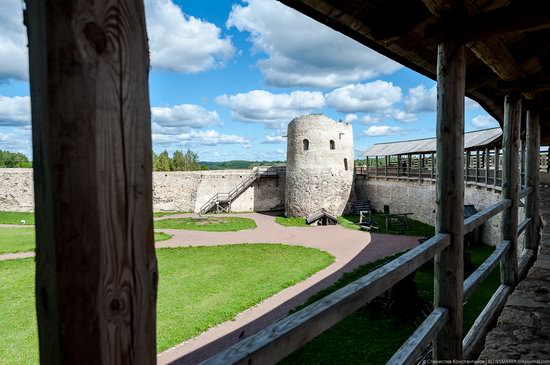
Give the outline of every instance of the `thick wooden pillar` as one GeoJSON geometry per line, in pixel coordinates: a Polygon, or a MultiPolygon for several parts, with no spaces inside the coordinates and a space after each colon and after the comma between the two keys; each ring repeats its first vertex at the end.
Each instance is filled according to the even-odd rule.
{"type": "Polygon", "coordinates": [[[538,250],[538,246],[541,238],[540,233],[540,211],[539,211],[540,197],[540,129],[538,112],[531,110],[527,110],[526,117],[526,182],[527,186],[533,188],[533,192],[526,199],[526,217],[531,219],[531,223],[526,232],[526,240],[525,249],[533,249],[536,256],[538,250]]]}
{"type": "Polygon", "coordinates": [[[143,1],[62,0],[56,1],[26,0],[26,7],[29,45],[36,225],[36,307],[38,323],[40,362],[44,364],[156,364],[156,342],[155,331],[157,268],[153,241],[151,133],[148,81],[149,63],[143,1]]]}
{"type": "Polygon", "coordinates": [[[501,272],[501,282],[506,285],[515,286],[517,279],[517,242],[518,214],[518,198],[520,178],[519,161],[520,157],[519,142],[522,101],[521,95],[517,94],[510,94],[505,96],[504,107],[503,153],[502,198],[512,200],[512,205],[507,209],[503,211],[502,218],[502,239],[511,241],[510,247],[507,253],[502,259],[501,272]]]}
{"type": "Polygon", "coordinates": [[[446,307],[449,312],[449,320],[438,335],[434,344],[434,360],[462,359],[463,307],[463,282],[464,278],[463,253],[464,220],[463,215],[464,201],[464,110],[465,76],[465,46],[458,42],[445,42],[438,45],[437,77],[438,85],[437,112],[437,148],[436,219],[436,232],[450,234],[450,246],[435,257],[435,289],[434,306],[446,307]]]}

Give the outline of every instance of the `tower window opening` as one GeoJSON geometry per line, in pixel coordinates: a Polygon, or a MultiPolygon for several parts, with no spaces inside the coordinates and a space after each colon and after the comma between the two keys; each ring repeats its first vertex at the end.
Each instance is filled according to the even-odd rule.
{"type": "Polygon", "coordinates": [[[335,149],[335,142],[334,140],[330,140],[330,149],[333,150],[335,149]]]}
{"type": "Polygon", "coordinates": [[[348,171],[348,163],[347,158],[344,158],[344,165],[345,171],[348,171]]]}
{"type": "Polygon", "coordinates": [[[304,152],[305,150],[309,150],[309,141],[308,139],[304,139],[303,142],[303,148],[304,152]]]}

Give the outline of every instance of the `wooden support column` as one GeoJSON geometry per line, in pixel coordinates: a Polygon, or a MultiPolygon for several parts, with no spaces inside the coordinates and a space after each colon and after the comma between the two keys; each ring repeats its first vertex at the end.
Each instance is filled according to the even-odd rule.
{"type": "Polygon", "coordinates": [[[375,156],[375,176],[378,177],[378,156],[375,156]]]}
{"type": "Polygon", "coordinates": [[[400,176],[401,162],[401,155],[397,155],[397,178],[398,180],[400,176]]]}
{"type": "Polygon", "coordinates": [[[479,149],[476,149],[476,173],[475,180],[476,184],[479,183],[479,179],[480,161],[480,153],[479,149]]]}
{"type": "Polygon", "coordinates": [[[434,153],[431,153],[431,167],[430,176],[433,181],[434,177],[434,173],[435,165],[434,166],[435,161],[434,157],[434,153]]]}
{"type": "Polygon", "coordinates": [[[506,255],[503,256],[501,267],[501,282],[506,285],[515,286],[517,279],[517,240],[518,216],[519,170],[519,142],[522,101],[520,94],[510,94],[505,96],[504,105],[503,155],[502,194],[502,199],[510,199],[512,202],[511,206],[502,213],[502,240],[510,240],[510,247],[506,255]]]}
{"type": "Polygon", "coordinates": [[[520,145],[521,149],[520,156],[521,159],[520,164],[520,190],[524,187],[526,186],[525,178],[526,170],[526,150],[525,141],[521,141],[521,134],[520,137],[520,145]]]}
{"type": "Polygon", "coordinates": [[[389,176],[388,175],[388,156],[384,156],[385,159],[384,172],[385,177],[389,176]]]}
{"type": "Polygon", "coordinates": [[[422,178],[422,172],[423,158],[423,154],[419,154],[418,165],[418,170],[419,168],[418,175],[420,181],[422,178]]]}
{"type": "Polygon", "coordinates": [[[488,187],[489,183],[489,179],[490,163],[490,151],[489,147],[486,147],[485,152],[484,158],[485,176],[485,183],[488,187]]]}
{"type": "Polygon", "coordinates": [[[471,158],[471,150],[467,150],[466,153],[466,160],[465,164],[466,168],[465,175],[465,181],[468,181],[470,176],[469,173],[471,158]]]}
{"type": "Polygon", "coordinates": [[[533,249],[536,256],[538,250],[538,246],[541,239],[540,232],[540,214],[539,210],[540,198],[540,129],[538,112],[529,109],[526,114],[526,145],[527,151],[526,160],[526,183],[528,187],[532,187],[533,191],[526,199],[526,218],[531,218],[531,223],[526,232],[525,249],[533,249]]]}
{"type": "Polygon", "coordinates": [[[464,277],[463,254],[464,219],[463,215],[464,205],[464,124],[465,66],[465,46],[458,42],[445,42],[438,45],[437,77],[438,85],[437,112],[437,148],[436,221],[436,233],[446,233],[450,235],[450,246],[435,257],[435,280],[434,307],[446,307],[449,312],[449,320],[434,340],[434,360],[462,359],[463,307],[463,283],[464,277]]]}
{"type": "Polygon", "coordinates": [[[28,28],[32,114],[33,156],[36,220],[36,273],[35,286],[40,364],[156,364],[156,310],[157,268],[153,237],[152,196],[152,145],[148,85],[149,59],[143,1],[106,1],[62,0],[56,1],[26,0],[26,24],[28,28]]]}
{"type": "Polygon", "coordinates": [[[411,164],[412,162],[411,154],[408,154],[407,157],[407,164],[406,168],[407,174],[407,179],[410,179],[411,164]]]}
{"type": "Polygon", "coordinates": [[[498,186],[498,176],[499,166],[500,154],[500,150],[497,145],[495,148],[494,169],[494,178],[493,183],[494,181],[494,187],[498,186]]]}

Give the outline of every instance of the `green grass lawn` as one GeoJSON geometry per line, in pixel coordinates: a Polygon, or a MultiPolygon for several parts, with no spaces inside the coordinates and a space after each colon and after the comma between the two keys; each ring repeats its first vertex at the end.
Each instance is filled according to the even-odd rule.
{"type": "Polygon", "coordinates": [[[302,217],[286,217],[282,214],[280,214],[275,217],[276,224],[277,223],[284,226],[291,227],[312,227],[306,223],[306,219],[302,217]]]}
{"type": "Polygon", "coordinates": [[[157,242],[170,239],[171,237],[172,239],[172,235],[167,234],[163,232],[154,232],[154,241],[157,242]]]}
{"type": "Polygon", "coordinates": [[[153,212],[153,216],[156,217],[161,217],[170,215],[181,214],[189,213],[191,212],[179,211],[170,212],[164,211],[161,211],[157,212],[153,212]]]}
{"type": "MultiPolygon", "coordinates": [[[[434,227],[432,226],[413,219],[408,219],[410,229],[403,232],[404,235],[414,236],[431,237],[434,235],[434,227]]],[[[342,215],[344,216],[339,217],[340,224],[344,227],[352,229],[359,229],[359,215],[354,214],[342,215]]],[[[386,234],[395,234],[396,232],[385,228],[385,216],[380,213],[373,213],[372,216],[373,221],[378,225],[379,229],[377,233],[386,234]]]]}
{"type": "Polygon", "coordinates": [[[34,227],[0,227],[0,254],[7,253],[23,252],[28,251],[33,251],[35,247],[35,232],[34,227]]]}
{"type": "MultiPolygon", "coordinates": [[[[283,364],[385,364],[421,323],[423,319],[422,315],[402,316],[388,313],[372,306],[366,306],[333,327],[281,362],[283,364]]],[[[499,285],[499,273],[497,268],[472,295],[464,307],[464,335],[466,333],[499,285]]],[[[332,286],[320,292],[311,298],[304,306],[325,296],[361,277],[373,269],[398,256],[396,255],[358,268],[350,273],[345,274],[341,279],[332,286]]],[[[427,303],[433,303],[433,263],[428,263],[416,272],[415,281],[420,299],[427,303]]],[[[466,252],[471,256],[472,265],[466,268],[466,277],[493,252],[494,247],[484,245],[467,248],[466,252]]]]}
{"type": "MultiPolygon", "coordinates": [[[[244,310],[251,307],[287,287],[301,281],[334,262],[334,258],[326,252],[310,248],[272,244],[242,244],[236,245],[158,249],[157,254],[159,269],[159,287],[157,307],[157,348],[159,352],[195,336],[209,328],[231,319],[244,310]]],[[[0,364],[38,364],[36,321],[34,303],[34,259],[0,261],[0,347],[0,364]]]]}
{"type": "Polygon", "coordinates": [[[158,220],[154,222],[155,228],[164,229],[177,229],[203,231],[220,232],[237,231],[256,228],[257,226],[253,219],[237,217],[217,216],[207,216],[209,217],[195,218],[179,218],[158,220]]]}
{"type": "Polygon", "coordinates": [[[0,224],[21,224],[21,221],[24,220],[26,225],[35,225],[34,213],[28,212],[16,212],[0,211],[0,224]]]}

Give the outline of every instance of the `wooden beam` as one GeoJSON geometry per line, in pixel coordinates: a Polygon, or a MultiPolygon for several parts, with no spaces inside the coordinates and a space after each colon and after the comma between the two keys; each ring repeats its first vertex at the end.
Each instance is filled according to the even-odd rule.
{"type": "Polygon", "coordinates": [[[513,3],[511,5],[478,14],[472,15],[453,17],[442,22],[426,26],[425,35],[429,38],[435,38],[439,41],[450,40],[458,40],[466,42],[481,40],[491,37],[509,33],[528,32],[542,30],[550,28],[550,8],[545,4],[539,1],[534,1],[527,4],[523,3],[519,4],[513,3]]]}
{"type": "Polygon", "coordinates": [[[446,307],[449,311],[449,319],[438,335],[434,344],[434,360],[462,359],[463,297],[463,282],[464,278],[463,253],[464,168],[464,115],[465,69],[465,45],[455,42],[448,42],[438,45],[438,60],[437,73],[438,87],[437,110],[437,164],[436,203],[436,232],[451,234],[451,245],[435,257],[435,274],[434,307],[446,307]]]}
{"type": "Polygon", "coordinates": [[[522,99],[519,94],[509,94],[505,96],[504,109],[503,152],[502,199],[511,199],[512,205],[504,211],[502,217],[502,240],[506,240],[510,241],[510,248],[503,259],[501,267],[501,283],[506,285],[515,286],[517,279],[517,240],[519,188],[519,131],[521,119],[522,99]]]}
{"type": "Polygon", "coordinates": [[[533,193],[528,195],[526,199],[526,217],[531,219],[532,223],[526,233],[525,244],[525,249],[532,249],[536,257],[541,238],[540,231],[541,222],[540,221],[540,212],[539,208],[540,202],[540,129],[538,112],[534,110],[527,110],[526,115],[526,138],[527,152],[526,185],[533,189],[533,193]]]}
{"type": "Polygon", "coordinates": [[[36,305],[38,324],[40,364],[156,364],[156,306],[157,268],[153,241],[151,132],[148,84],[149,61],[143,1],[118,2],[106,0],[95,0],[92,6],[85,0],[62,0],[56,1],[26,0],[29,48],[36,220],[36,305]]]}

